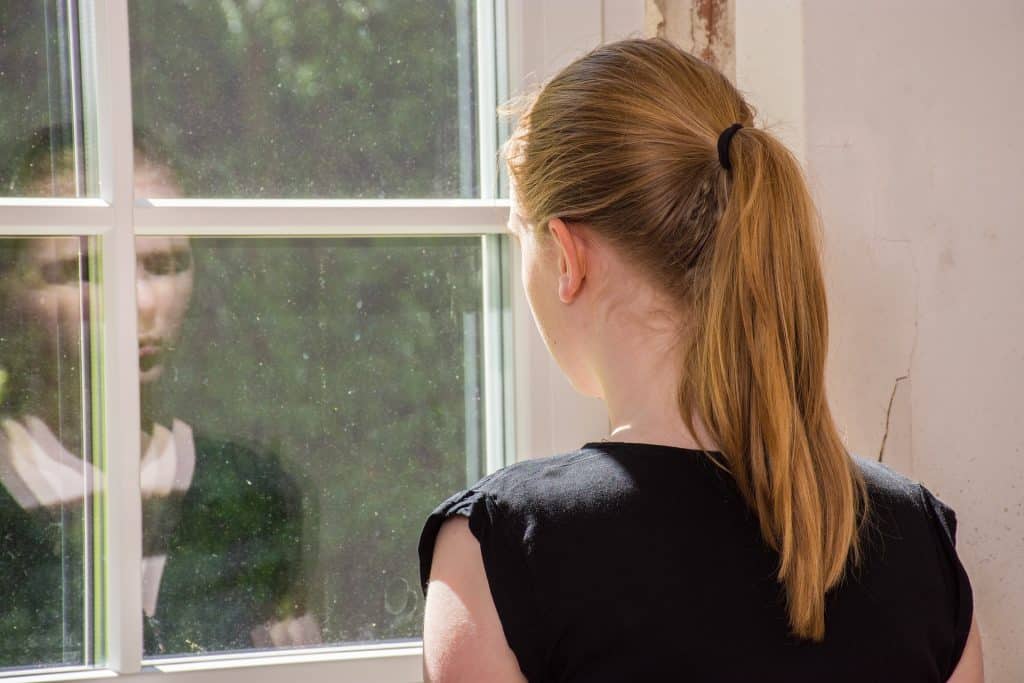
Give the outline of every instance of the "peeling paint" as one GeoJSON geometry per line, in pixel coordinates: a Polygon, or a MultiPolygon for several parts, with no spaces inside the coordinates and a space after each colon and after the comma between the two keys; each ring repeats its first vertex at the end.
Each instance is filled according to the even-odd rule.
{"type": "Polygon", "coordinates": [[[650,37],[665,37],[665,20],[664,5],[667,0],[646,0],[645,7],[645,34],[650,37]]]}
{"type": "Polygon", "coordinates": [[[646,35],[662,37],[671,40],[682,48],[715,66],[731,80],[735,80],[735,33],[734,0],[646,0],[646,35]]]}
{"type": "Polygon", "coordinates": [[[691,23],[691,34],[694,45],[703,44],[699,56],[706,61],[717,64],[718,60],[715,47],[722,46],[732,41],[731,29],[726,24],[727,3],[723,0],[694,0],[693,15],[698,20],[691,23]]]}

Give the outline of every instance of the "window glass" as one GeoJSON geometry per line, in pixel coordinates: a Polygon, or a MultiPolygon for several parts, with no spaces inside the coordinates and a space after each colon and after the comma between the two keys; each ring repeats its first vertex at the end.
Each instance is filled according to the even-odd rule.
{"type": "Polygon", "coordinates": [[[68,237],[0,238],[0,536],[0,668],[91,662],[94,625],[92,606],[93,559],[89,539],[101,481],[93,462],[91,386],[92,364],[90,280],[92,246],[88,238],[68,237]]]}
{"type": "Polygon", "coordinates": [[[395,0],[352,0],[300,3],[284,0],[197,2],[137,0],[130,4],[133,105],[137,138],[142,140],[150,156],[162,158],[181,171],[180,191],[186,196],[312,198],[472,197],[477,195],[473,3],[468,0],[403,1],[395,0]]]}
{"type": "Polygon", "coordinates": [[[422,606],[414,551],[423,519],[437,501],[479,475],[482,455],[482,237],[378,238],[223,238],[141,237],[136,239],[143,426],[144,599],[146,656],[327,643],[347,643],[420,637],[422,606]]]}
{"type": "Polygon", "coordinates": [[[77,42],[77,3],[72,0],[43,0],[36,2],[0,2],[0,153],[0,196],[70,197],[94,194],[85,184],[85,161],[78,56],[73,47],[77,42]]]}

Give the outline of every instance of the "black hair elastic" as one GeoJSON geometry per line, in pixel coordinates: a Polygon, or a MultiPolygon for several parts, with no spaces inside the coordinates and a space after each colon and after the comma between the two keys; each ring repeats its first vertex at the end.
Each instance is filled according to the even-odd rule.
{"type": "Polygon", "coordinates": [[[729,147],[732,139],[736,132],[744,126],[740,123],[735,123],[720,133],[717,143],[718,158],[722,167],[728,171],[732,170],[731,161],[729,155],[729,147]]]}

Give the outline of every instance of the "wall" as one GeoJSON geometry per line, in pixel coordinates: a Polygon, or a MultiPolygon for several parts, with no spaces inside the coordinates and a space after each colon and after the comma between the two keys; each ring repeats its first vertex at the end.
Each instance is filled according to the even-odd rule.
{"type": "Polygon", "coordinates": [[[826,262],[831,304],[830,393],[835,413],[852,451],[881,460],[923,482],[959,513],[958,548],[974,583],[989,682],[1024,681],[1024,436],[1020,428],[1024,379],[1024,205],[1024,135],[1020,124],[1024,107],[1024,3],[992,0],[968,3],[952,1],[736,0],[736,78],[769,123],[781,123],[789,143],[802,152],[825,223],[826,262]]]}
{"type": "MultiPolygon", "coordinates": [[[[1020,125],[1024,103],[1024,2],[989,0],[968,3],[945,0],[605,0],[603,22],[579,22],[574,33],[544,31],[547,14],[569,13],[600,0],[525,1],[544,10],[532,35],[543,36],[520,61],[520,67],[543,78],[598,41],[636,33],[638,7],[643,7],[646,34],[663,34],[731,71],[762,117],[804,161],[823,217],[832,332],[828,376],[832,406],[851,451],[877,459],[923,482],[959,512],[958,548],[973,581],[984,641],[988,682],[1007,683],[1024,680],[1024,477],[1024,436],[1019,428],[1024,380],[1024,219],[1024,135],[1020,125]]],[[[600,429],[600,413],[593,404],[573,402],[571,388],[546,367],[552,388],[520,411],[520,419],[540,425],[519,449],[522,456],[561,449],[600,429]],[[560,411],[579,404],[580,421],[544,419],[556,405],[560,411]]],[[[544,374],[545,354],[523,354],[519,372],[544,374]]]]}

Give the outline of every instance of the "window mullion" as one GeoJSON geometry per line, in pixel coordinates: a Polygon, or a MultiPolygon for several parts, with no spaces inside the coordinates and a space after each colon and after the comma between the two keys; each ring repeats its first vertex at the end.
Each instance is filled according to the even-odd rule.
{"type": "Polygon", "coordinates": [[[480,198],[492,198],[497,196],[497,123],[496,118],[497,92],[495,78],[497,72],[495,0],[484,0],[476,4],[476,17],[477,97],[477,123],[478,133],[480,198]]]}
{"type": "Polygon", "coordinates": [[[91,235],[105,233],[113,219],[112,211],[101,199],[19,199],[10,198],[0,200],[0,236],[52,235],[91,235]]]}
{"type": "Polygon", "coordinates": [[[508,200],[478,200],[403,202],[365,202],[301,200],[273,201],[219,200],[153,200],[135,209],[135,226],[137,235],[275,236],[376,236],[486,234],[503,232],[508,210],[508,200]]]}
{"type": "Polygon", "coordinates": [[[112,225],[101,241],[101,314],[103,435],[105,448],[100,456],[103,462],[107,497],[104,532],[97,545],[105,554],[106,581],[105,628],[108,667],[123,674],[140,671],[142,650],[141,560],[142,536],[139,478],[140,441],[139,432],[140,415],[133,214],[133,170],[132,109],[127,0],[108,0],[88,3],[83,23],[92,21],[93,48],[96,52],[95,73],[83,76],[94,90],[97,110],[97,136],[101,195],[112,208],[112,225]]]}

